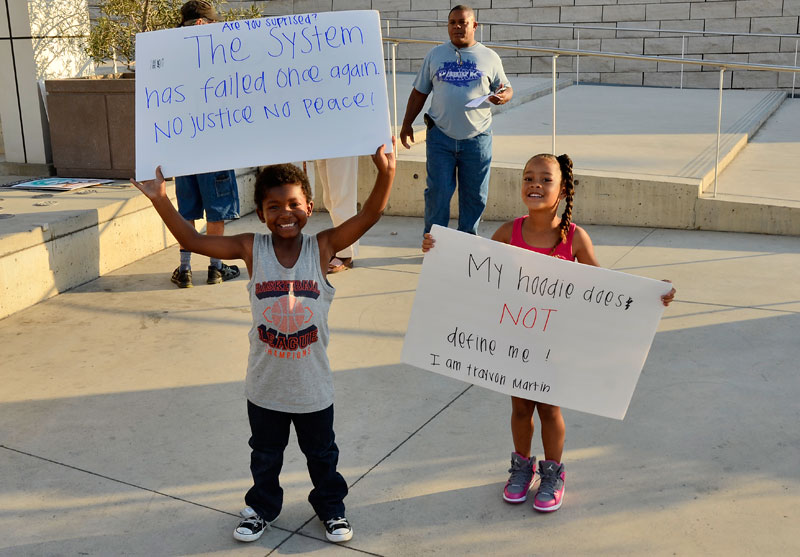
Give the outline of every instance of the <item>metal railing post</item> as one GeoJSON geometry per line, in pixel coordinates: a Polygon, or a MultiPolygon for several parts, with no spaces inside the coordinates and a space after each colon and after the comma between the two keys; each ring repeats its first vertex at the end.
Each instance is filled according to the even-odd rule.
{"type": "MultiPolygon", "coordinates": [[[[792,98],[796,97],[795,96],[795,83],[796,73],[795,71],[792,75],[792,98]]],[[[797,67],[798,57],[798,40],[796,40],[795,50],[794,63],[795,67],[797,67]]]]}
{"type": "MultiPolygon", "coordinates": [[[[682,36],[681,59],[684,59],[685,55],[685,39],[686,39],[685,35],[682,36]]],[[[683,85],[683,79],[684,67],[682,63],[680,66],[680,88],[682,91],[683,85]]]]}
{"type": "MultiPolygon", "coordinates": [[[[579,85],[579,67],[580,55],[576,55],[576,86],[579,85]]],[[[577,32],[577,50],[580,50],[580,29],[578,29],[577,32]]]]}
{"type": "Polygon", "coordinates": [[[559,55],[553,55],[552,58],[552,154],[556,156],[556,89],[557,91],[556,82],[556,61],[559,55]]]}
{"type": "Polygon", "coordinates": [[[393,104],[394,136],[399,137],[398,118],[398,105],[397,92],[396,69],[396,61],[397,43],[392,43],[392,67],[393,89],[393,104]]]}
{"type": "Polygon", "coordinates": [[[713,197],[716,197],[718,180],[719,166],[720,141],[721,133],[722,104],[723,96],[723,80],[725,68],[720,68],[719,93],[718,119],[717,126],[716,158],[715,161],[714,180],[713,197]]]}

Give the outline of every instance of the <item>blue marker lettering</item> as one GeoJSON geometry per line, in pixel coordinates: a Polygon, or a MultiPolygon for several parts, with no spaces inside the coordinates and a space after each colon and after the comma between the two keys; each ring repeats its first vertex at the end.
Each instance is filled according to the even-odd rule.
{"type": "Polygon", "coordinates": [[[277,53],[273,53],[270,49],[267,50],[267,54],[272,57],[278,57],[282,55],[284,50],[283,43],[275,34],[277,30],[273,27],[269,29],[269,34],[272,38],[276,40],[280,49],[277,53]]]}
{"type": "Polygon", "coordinates": [[[197,64],[198,68],[202,67],[201,57],[200,44],[200,37],[206,37],[211,38],[210,34],[206,35],[192,35],[184,38],[184,40],[195,39],[196,44],[197,64]]]}
{"type": "Polygon", "coordinates": [[[236,58],[234,55],[240,51],[242,46],[241,38],[237,37],[232,40],[230,45],[231,55],[232,60],[238,62],[246,60],[251,56],[248,55],[242,58],[236,58]]]}

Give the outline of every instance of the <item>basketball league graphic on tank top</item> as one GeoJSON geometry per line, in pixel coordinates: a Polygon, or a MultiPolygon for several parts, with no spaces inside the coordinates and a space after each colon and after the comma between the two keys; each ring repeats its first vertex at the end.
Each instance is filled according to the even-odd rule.
{"type": "Polygon", "coordinates": [[[315,300],[321,295],[316,280],[273,280],[256,283],[255,294],[258,299],[275,298],[274,302],[265,309],[262,314],[266,323],[257,326],[260,340],[266,344],[265,348],[268,354],[283,359],[299,359],[309,355],[313,344],[318,341],[318,330],[312,321],[314,313],[306,299],[315,300]]]}

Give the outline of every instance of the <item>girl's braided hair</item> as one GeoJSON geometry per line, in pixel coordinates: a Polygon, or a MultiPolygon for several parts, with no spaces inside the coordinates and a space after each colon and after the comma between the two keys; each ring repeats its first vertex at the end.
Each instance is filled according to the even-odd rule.
{"type": "Polygon", "coordinates": [[[531,160],[539,158],[546,158],[556,161],[559,165],[562,176],[562,185],[565,191],[565,208],[559,225],[560,237],[559,241],[554,245],[550,253],[551,256],[560,244],[566,242],[571,222],[573,205],[574,193],[576,183],[573,174],[573,162],[567,154],[563,154],[557,157],[551,154],[540,154],[534,156],[531,160]]]}

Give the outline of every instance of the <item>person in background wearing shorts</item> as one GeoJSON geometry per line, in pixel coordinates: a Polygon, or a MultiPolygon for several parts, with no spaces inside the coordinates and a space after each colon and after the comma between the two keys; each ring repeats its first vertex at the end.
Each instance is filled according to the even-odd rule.
{"type": "MultiPolygon", "coordinates": [[[[239,218],[239,198],[235,172],[231,170],[175,177],[179,214],[193,226],[196,220],[205,216],[207,222],[206,234],[210,236],[224,236],[225,221],[239,218]]],[[[213,6],[207,0],[190,0],[182,6],[180,27],[218,22],[220,18],[213,6]]],[[[207,284],[217,284],[237,277],[241,274],[237,265],[227,265],[218,259],[210,258],[208,269],[207,284]]],[[[192,288],[191,251],[180,247],[180,264],[172,274],[171,281],[180,288],[192,288]]]]}

